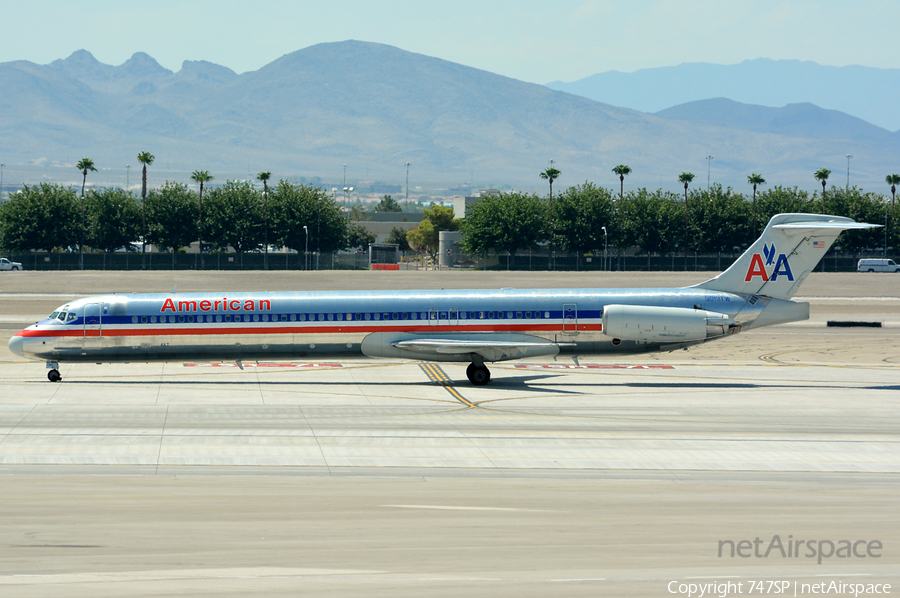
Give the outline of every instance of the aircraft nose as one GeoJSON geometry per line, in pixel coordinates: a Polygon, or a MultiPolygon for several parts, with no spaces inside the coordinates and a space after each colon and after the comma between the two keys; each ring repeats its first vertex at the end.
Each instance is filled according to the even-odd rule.
{"type": "Polygon", "coordinates": [[[23,345],[24,343],[24,337],[20,336],[12,336],[9,341],[8,346],[11,352],[21,357],[24,357],[23,345]]]}

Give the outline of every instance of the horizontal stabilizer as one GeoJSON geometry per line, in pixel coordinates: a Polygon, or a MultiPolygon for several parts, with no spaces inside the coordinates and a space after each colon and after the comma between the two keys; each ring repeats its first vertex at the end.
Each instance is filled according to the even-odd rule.
{"type": "Polygon", "coordinates": [[[695,288],[705,289],[747,295],[761,295],[789,300],[797,291],[804,280],[818,264],[842,231],[874,228],[880,225],[858,223],[849,218],[835,216],[811,214],[779,214],[772,217],[762,234],[727,270],[711,280],[698,284],[695,288]]]}

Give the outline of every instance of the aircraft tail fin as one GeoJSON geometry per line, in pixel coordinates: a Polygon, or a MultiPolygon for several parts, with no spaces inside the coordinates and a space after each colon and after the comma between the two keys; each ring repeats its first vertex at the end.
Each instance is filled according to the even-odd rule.
{"type": "Polygon", "coordinates": [[[804,280],[822,259],[837,237],[844,230],[873,228],[880,225],[860,223],[845,217],[799,213],[801,214],[779,214],[772,217],[761,236],[725,271],[718,276],[694,286],[698,288],[743,294],[756,294],[789,300],[796,292],[804,280]]]}

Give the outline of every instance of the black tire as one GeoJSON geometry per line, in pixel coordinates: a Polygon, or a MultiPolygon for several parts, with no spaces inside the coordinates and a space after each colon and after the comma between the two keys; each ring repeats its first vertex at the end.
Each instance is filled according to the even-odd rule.
{"type": "Polygon", "coordinates": [[[60,372],[56,369],[52,369],[47,374],[49,382],[60,382],[62,379],[60,372]]]}
{"type": "Polygon", "coordinates": [[[13,269],[11,270],[15,271],[19,270],[19,267],[15,266],[11,268],[13,269]]]}
{"type": "Polygon", "coordinates": [[[868,269],[867,272],[873,273],[874,271],[874,269],[868,269]]]}
{"type": "Polygon", "coordinates": [[[472,384],[476,386],[482,386],[487,385],[490,381],[491,375],[487,367],[483,366],[477,366],[473,363],[467,367],[466,373],[467,377],[472,384]]]}

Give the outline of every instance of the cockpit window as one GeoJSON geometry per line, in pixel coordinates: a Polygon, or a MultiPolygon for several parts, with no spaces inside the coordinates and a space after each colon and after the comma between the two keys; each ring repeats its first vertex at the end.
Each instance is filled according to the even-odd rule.
{"type": "Polygon", "coordinates": [[[76,314],[74,313],[69,313],[67,319],[68,322],[71,322],[75,320],[76,318],[76,314]]]}
{"type": "Polygon", "coordinates": [[[60,312],[56,311],[49,316],[49,319],[56,319],[60,312]]]}
{"type": "Polygon", "coordinates": [[[64,322],[66,320],[67,312],[63,311],[60,311],[58,317],[59,320],[64,322]]]}

